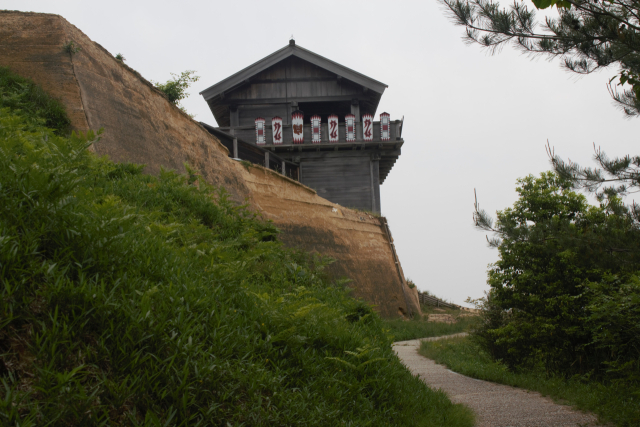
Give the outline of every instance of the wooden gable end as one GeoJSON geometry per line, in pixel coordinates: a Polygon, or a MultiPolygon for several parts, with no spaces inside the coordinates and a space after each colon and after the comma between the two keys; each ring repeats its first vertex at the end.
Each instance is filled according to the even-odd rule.
{"type": "Polygon", "coordinates": [[[262,103],[272,101],[296,101],[305,102],[308,98],[357,96],[364,92],[360,86],[339,77],[333,73],[297,57],[292,56],[253,76],[247,83],[225,95],[227,103],[251,104],[255,101],[262,103]]]}
{"type": "Polygon", "coordinates": [[[289,46],[279,50],[216,84],[200,92],[207,102],[219,126],[225,127],[252,126],[256,117],[270,118],[276,116],[282,117],[286,125],[290,120],[290,116],[293,111],[299,109],[305,111],[305,122],[314,114],[322,116],[324,122],[330,114],[336,114],[341,117],[354,112],[352,106],[357,106],[355,110],[374,114],[386,85],[296,45],[291,41],[289,46]]]}

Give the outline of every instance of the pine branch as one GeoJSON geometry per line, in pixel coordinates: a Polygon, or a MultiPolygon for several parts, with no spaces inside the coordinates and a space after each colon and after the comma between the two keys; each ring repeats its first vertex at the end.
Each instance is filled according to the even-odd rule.
{"type": "Polygon", "coordinates": [[[548,17],[540,24],[536,19],[535,10],[529,8],[521,1],[516,1],[506,9],[493,0],[441,0],[455,24],[465,27],[465,42],[479,44],[493,53],[509,42],[526,53],[548,55],[552,57],[563,57],[563,65],[567,70],[580,74],[587,74],[615,64],[621,66],[620,85],[630,84],[633,90],[609,90],[613,99],[628,116],[640,116],[640,19],[640,2],[625,0],[609,0],[601,2],[574,0],[568,0],[569,9],[560,9],[558,18],[548,17]],[[542,24],[543,32],[535,31],[542,24]]]}

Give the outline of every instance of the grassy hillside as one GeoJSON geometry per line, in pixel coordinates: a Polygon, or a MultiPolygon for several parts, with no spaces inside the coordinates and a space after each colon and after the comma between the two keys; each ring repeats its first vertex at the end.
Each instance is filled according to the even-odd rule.
{"type": "Polygon", "coordinates": [[[423,305],[422,310],[423,316],[415,316],[411,320],[397,319],[387,319],[383,320],[384,326],[392,337],[394,341],[400,341],[448,335],[470,331],[478,322],[479,318],[476,316],[462,316],[463,312],[457,309],[435,309],[434,307],[423,305]],[[454,323],[429,322],[428,319],[429,314],[448,314],[457,321],[454,323]]]}
{"type": "Polygon", "coordinates": [[[322,272],[327,260],[286,249],[277,241],[277,229],[246,208],[233,205],[222,190],[207,186],[194,171],[185,176],[165,171],[158,178],[142,174],[142,166],[111,163],[86,151],[95,135],[63,137],[66,122],[60,119],[60,105],[49,99],[29,97],[34,85],[0,69],[0,388],[0,424],[25,426],[132,425],[161,426],[396,426],[471,426],[473,418],[465,408],[452,404],[443,393],[432,391],[406,370],[393,353],[379,318],[367,305],[350,298],[341,283],[331,283],[322,272]]]}

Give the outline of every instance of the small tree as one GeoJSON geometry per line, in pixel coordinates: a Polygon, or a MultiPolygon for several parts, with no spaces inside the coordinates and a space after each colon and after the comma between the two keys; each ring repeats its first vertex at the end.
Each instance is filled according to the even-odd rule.
{"type": "Polygon", "coordinates": [[[515,1],[508,9],[491,0],[440,0],[448,9],[456,24],[466,27],[466,40],[493,50],[509,42],[525,52],[563,58],[564,65],[568,70],[584,75],[612,65],[619,66],[619,86],[624,86],[619,92],[611,83],[615,77],[610,80],[609,89],[613,98],[627,115],[640,116],[640,2],[636,0],[533,0],[534,5],[541,9],[557,6],[559,14],[556,18],[547,17],[542,24],[537,20],[535,10],[526,6],[522,1],[515,1]]]}
{"type": "Polygon", "coordinates": [[[172,73],[173,78],[169,80],[165,83],[153,82],[154,86],[165,94],[170,102],[177,106],[185,112],[184,107],[180,105],[180,101],[188,97],[190,95],[186,92],[192,83],[199,81],[200,77],[195,75],[195,71],[191,70],[188,70],[183,72],[179,75],[172,73]]]}
{"type": "Polygon", "coordinates": [[[603,283],[605,276],[614,274],[627,278],[638,266],[637,253],[616,251],[616,247],[634,228],[627,217],[618,215],[606,205],[598,207],[589,205],[585,197],[572,191],[572,184],[555,174],[547,171],[539,177],[529,176],[519,180],[517,191],[520,197],[513,206],[497,213],[497,222],[476,205],[474,216],[477,228],[496,234],[488,243],[499,250],[500,258],[488,271],[489,297],[488,301],[496,321],[486,322],[479,332],[480,342],[495,356],[513,367],[521,365],[534,366],[542,364],[549,370],[564,372],[585,372],[599,367],[607,355],[590,347],[595,332],[586,325],[590,315],[588,283],[603,283]]]}

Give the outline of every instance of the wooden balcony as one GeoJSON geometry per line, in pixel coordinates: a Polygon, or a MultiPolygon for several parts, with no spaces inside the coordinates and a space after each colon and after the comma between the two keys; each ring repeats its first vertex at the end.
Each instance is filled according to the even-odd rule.
{"type": "MultiPolygon", "coordinates": [[[[373,122],[373,141],[364,141],[362,134],[362,123],[356,123],[356,141],[346,141],[346,131],[344,122],[339,123],[339,138],[337,143],[333,143],[329,142],[328,123],[321,123],[321,140],[319,144],[312,144],[311,140],[312,138],[311,125],[306,123],[303,127],[304,143],[293,143],[293,137],[292,124],[283,124],[283,144],[273,144],[272,127],[268,119],[265,126],[266,134],[266,144],[259,147],[275,147],[273,148],[285,147],[289,148],[293,147],[306,146],[315,147],[319,145],[329,144],[333,145],[340,144],[354,144],[358,145],[367,144],[395,144],[403,140],[401,138],[403,121],[397,120],[390,122],[391,128],[390,140],[384,142],[380,138],[380,121],[373,122]]],[[[238,138],[248,142],[256,143],[255,126],[239,126],[237,127],[221,127],[217,129],[233,135],[238,138]]]]}
{"type": "Polygon", "coordinates": [[[265,126],[267,143],[262,145],[256,145],[255,126],[215,127],[202,123],[205,128],[218,137],[223,144],[229,148],[230,156],[262,165],[282,173],[295,180],[300,180],[300,170],[303,162],[323,158],[334,157],[350,158],[363,156],[376,162],[377,166],[376,179],[378,185],[383,183],[400,155],[403,143],[402,134],[403,120],[390,121],[391,129],[389,140],[380,140],[380,122],[373,122],[373,137],[371,141],[365,141],[362,137],[362,130],[360,122],[356,124],[356,141],[346,141],[345,123],[339,123],[339,142],[328,142],[328,124],[321,124],[321,143],[311,143],[311,124],[303,125],[304,143],[293,143],[292,125],[288,124],[283,125],[283,144],[273,144],[272,130],[270,123],[265,126]]]}

